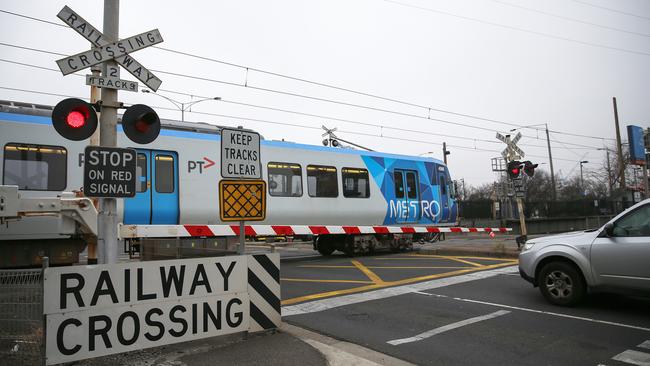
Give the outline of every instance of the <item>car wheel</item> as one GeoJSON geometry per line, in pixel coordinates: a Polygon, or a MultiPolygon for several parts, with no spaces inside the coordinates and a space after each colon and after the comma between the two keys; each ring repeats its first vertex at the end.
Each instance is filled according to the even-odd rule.
{"type": "Polygon", "coordinates": [[[577,304],[582,300],[586,292],[586,287],[583,279],[578,269],[574,266],[565,262],[552,262],[547,264],[541,269],[538,282],[540,290],[544,297],[550,302],[557,305],[570,306],[577,304]]]}

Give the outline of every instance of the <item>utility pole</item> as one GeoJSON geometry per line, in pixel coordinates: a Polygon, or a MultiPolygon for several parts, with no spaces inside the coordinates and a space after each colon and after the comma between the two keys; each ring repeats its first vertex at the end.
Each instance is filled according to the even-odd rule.
{"type": "MultiPolygon", "coordinates": [[[[98,229],[99,263],[106,264],[116,263],[117,259],[117,219],[116,198],[100,198],[100,209],[98,229]]],[[[116,89],[102,88],[102,99],[100,121],[100,146],[105,147],[117,147],[117,121],[118,93],[116,89]]],[[[103,32],[108,41],[113,42],[119,40],[119,0],[104,0],[104,9],[103,32]]],[[[114,68],[118,67],[117,62],[113,60],[103,63],[103,76],[109,77],[107,70],[109,67],[114,68]]]]}
{"type": "Polygon", "coordinates": [[[623,155],[622,151],[621,138],[619,128],[619,122],[617,108],[617,104],[616,97],[613,97],[613,103],[615,122],[616,135],[617,145],[617,149],[619,168],[619,174],[620,178],[619,187],[621,190],[625,190],[625,169],[623,155]]]}
{"type": "Polygon", "coordinates": [[[606,149],[607,168],[608,180],[609,194],[611,199],[611,197],[613,190],[613,186],[612,179],[610,161],[609,150],[607,147],[606,149]]]}
{"type": "Polygon", "coordinates": [[[549,157],[550,171],[551,176],[552,192],[552,199],[555,200],[557,199],[556,186],[554,173],[554,169],[552,156],[550,140],[549,134],[548,125],[549,124],[545,123],[546,128],[545,128],[547,140],[548,153],[549,157]]]}
{"type": "Polygon", "coordinates": [[[447,164],[447,155],[451,154],[449,153],[451,152],[446,149],[446,142],[443,142],[443,159],[446,166],[447,164]]]}
{"type": "MultiPolygon", "coordinates": [[[[87,264],[98,264],[97,251],[97,238],[92,238],[94,239],[89,240],[87,246],[87,264]]],[[[100,92],[100,88],[94,85],[90,85],[90,104],[95,105],[99,101],[101,97],[100,92]]],[[[94,146],[99,146],[100,142],[100,129],[96,129],[92,136],[90,138],[89,145],[94,146]]],[[[98,78],[100,75],[101,67],[97,66],[91,67],[91,73],[93,77],[98,78]]],[[[93,203],[96,209],[99,211],[99,203],[97,198],[92,198],[93,203]]],[[[91,47],[95,45],[91,45],[91,47]]]]}

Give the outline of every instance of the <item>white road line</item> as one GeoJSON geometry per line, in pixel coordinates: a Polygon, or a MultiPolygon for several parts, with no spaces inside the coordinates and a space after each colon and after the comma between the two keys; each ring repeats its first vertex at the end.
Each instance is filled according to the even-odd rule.
{"type": "Polygon", "coordinates": [[[483,301],[453,297],[437,294],[429,294],[429,295],[443,298],[447,298],[465,302],[474,303],[517,310],[560,317],[573,319],[614,326],[650,332],[650,328],[641,327],[627,324],[608,321],[590,318],[576,316],[565,314],[532,309],[508,305],[483,301]]]}
{"type": "Polygon", "coordinates": [[[642,352],[631,350],[627,350],[611,358],[614,360],[630,364],[642,366],[650,366],[650,354],[642,352]]]}
{"type": "Polygon", "coordinates": [[[430,330],[426,332],[407,338],[392,340],[386,343],[393,345],[397,345],[419,341],[433,336],[439,334],[468,325],[482,321],[498,317],[510,313],[510,311],[500,310],[493,313],[468,319],[454,323],[430,330]]]}
{"type": "Polygon", "coordinates": [[[406,285],[392,287],[371,291],[330,298],[292,305],[282,306],[282,316],[290,316],[322,311],[334,308],[363,302],[391,297],[411,293],[415,291],[423,291],[487,278],[509,273],[513,273],[518,271],[518,266],[511,266],[490,270],[474,272],[463,275],[449,277],[427,281],[406,285]]]}
{"type": "Polygon", "coordinates": [[[641,348],[650,349],[650,340],[646,340],[646,341],[638,345],[637,347],[641,348]]]}

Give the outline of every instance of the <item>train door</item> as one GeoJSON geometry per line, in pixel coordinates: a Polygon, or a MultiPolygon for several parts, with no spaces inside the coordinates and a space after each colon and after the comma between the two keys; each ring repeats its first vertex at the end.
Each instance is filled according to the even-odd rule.
{"type": "Polygon", "coordinates": [[[176,152],[152,150],[137,149],[136,180],[136,193],[135,197],[124,200],[124,224],[178,224],[179,218],[178,161],[176,152]]]}
{"type": "Polygon", "coordinates": [[[446,171],[438,171],[438,180],[440,192],[440,222],[448,222],[450,215],[449,197],[450,195],[449,188],[449,184],[446,171]]]}
{"type": "Polygon", "coordinates": [[[397,212],[397,223],[403,223],[416,222],[420,220],[418,180],[417,171],[407,170],[401,170],[395,169],[394,174],[395,190],[396,202],[398,207],[397,212]]]}

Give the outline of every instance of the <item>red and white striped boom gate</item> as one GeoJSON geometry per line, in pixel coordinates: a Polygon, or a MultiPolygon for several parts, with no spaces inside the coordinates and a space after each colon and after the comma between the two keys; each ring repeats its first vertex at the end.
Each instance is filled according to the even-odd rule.
{"type": "MultiPolygon", "coordinates": [[[[345,226],[287,225],[245,225],[245,235],[252,236],[318,235],[333,234],[404,234],[427,233],[506,233],[512,231],[512,228],[478,228],[456,227],[412,226],[345,226]]],[[[207,237],[238,236],[240,231],[239,225],[128,225],[120,224],[118,234],[120,239],[153,238],[207,237]]]]}

